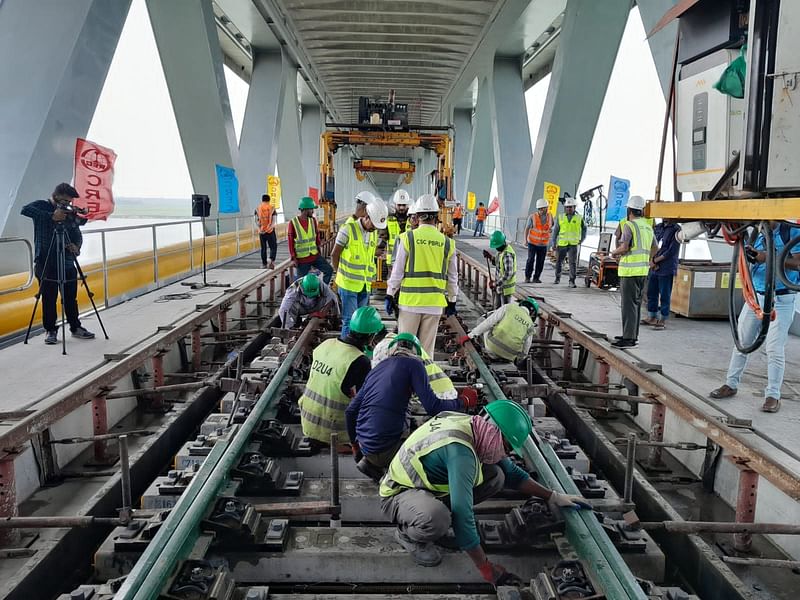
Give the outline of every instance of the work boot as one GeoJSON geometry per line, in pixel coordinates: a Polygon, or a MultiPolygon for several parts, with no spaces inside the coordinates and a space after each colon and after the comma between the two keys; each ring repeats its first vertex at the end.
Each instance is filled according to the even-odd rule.
{"type": "Polygon", "coordinates": [[[725,384],[709,393],[709,397],[716,399],[722,399],[729,398],[737,394],[737,389],[731,387],[725,384]]]}
{"type": "Polygon", "coordinates": [[[526,277],[524,281],[526,282],[524,283],[530,283],[531,281],[532,280],[528,277],[526,277]]]}
{"type": "Polygon", "coordinates": [[[410,554],[412,558],[418,565],[428,567],[434,567],[441,563],[442,558],[440,553],[433,543],[424,543],[416,542],[402,532],[398,528],[395,531],[395,538],[400,545],[410,554]]]}
{"type": "Polygon", "coordinates": [[[560,282],[560,277],[556,277],[554,280],[554,284],[559,284],[560,282]]]}
{"type": "Polygon", "coordinates": [[[95,339],[95,334],[87,330],[83,327],[79,327],[71,331],[72,337],[80,339],[95,339]]]}
{"type": "Polygon", "coordinates": [[[569,287],[571,288],[575,288],[577,287],[575,281],[573,280],[572,279],[569,283],[569,287]]]}
{"type": "Polygon", "coordinates": [[[366,457],[362,457],[356,464],[357,469],[376,483],[380,481],[384,474],[384,469],[374,465],[368,461],[366,457]]]}
{"type": "Polygon", "coordinates": [[[273,269],[275,268],[275,264],[274,261],[270,260],[268,263],[267,268],[269,269],[273,269]]]}
{"type": "Polygon", "coordinates": [[[58,336],[57,331],[48,331],[45,338],[44,343],[47,345],[56,345],[58,342],[58,336]]]}
{"type": "Polygon", "coordinates": [[[538,278],[534,278],[533,281],[533,283],[537,284],[541,284],[542,283],[540,279],[538,278]]]}

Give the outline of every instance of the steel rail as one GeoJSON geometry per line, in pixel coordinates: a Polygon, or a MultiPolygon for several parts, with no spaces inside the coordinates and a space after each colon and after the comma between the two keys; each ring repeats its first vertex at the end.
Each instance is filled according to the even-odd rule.
{"type": "MultiPolygon", "coordinates": [[[[745,437],[726,424],[716,420],[700,407],[692,405],[689,399],[681,396],[648,373],[596,339],[586,334],[582,325],[567,317],[560,316],[557,309],[537,299],[548,323],[566,334],[578,345],[583,347],[594,356],[602,358],[615,370],[647,393],[649,397],[672,411],[680,418],[714,442],[746,462],[747,466],[794,500],[800,500],[800,478],[787,467],[773,457],[751,446],[745,437]]],[[[486,273],[486,266],[459,250],[458,259],[471,268],[486,273]]],[[[526,296],[518,291],[515,296],[520,299],[526,296]]]]}
{"type": "Polygon", "coordinates": [[[118,600],[155,600],[160,594],[176,563],[187,555],[199,534],[198,525],[210,506],[214,502],[227,479],[229,471],[234,467],[246,448],[251,435],[267,411],[279,397],[289,371],[310,343],[321,320],[313,317],[274,375],[245,422],[232,430],[229,436],[215,445],[155,536],[148,545],[115,597],[118,600]]]}
{"type": "MultiPolygon", "coordinates": [[[[562,510],[567,527],[567,536],[580,558],[584,560],[592,574],[602,585],[605,596],[619,600],[628,599],[643,600],[647,598],[633,574],[605,533],[593,512],[578,510],[562,510]]],[[[552,489],[569,494],[581,495],[573,480],[549,444],[542,444],[534,430],[520,451],[527,464],[535,469],[546,485],[552,489]]],[[[492,373],[470,341],[463,344],[470,361],[477,369],[493,401],[507,399],[492,373]]],[[[460,338],[465,332],[456,318],[451,316],[447,320],[447,324],[460,338]]]]}

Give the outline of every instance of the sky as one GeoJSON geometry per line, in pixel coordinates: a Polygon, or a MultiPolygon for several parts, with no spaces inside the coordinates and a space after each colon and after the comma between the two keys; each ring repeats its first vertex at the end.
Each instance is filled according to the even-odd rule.
{"type": "MultiPolygon", "coordinates": [[[[89,139],[115,150],[117,154],[114,189],[116,196],[165,198],[190,197],[192,187],[165,81],[144,0],[134,0],[88,133],[89,139]]],[[[632,193],[651,197],[655,187],[662,122],[665,104],[638,10],[634,9],[631,13],[607,91],[580,186],[582,190],[602,184],[607,188],[610,174],[630,179],[632,193]]],[[[525,93],[532,147],[536,142],[550,77],[548,76],[525,93]]],[[[238,140],[247,98],[247,84],[225,67],[225,76],[238,140]]],[[[671,185],[664,184],[664,199],[672,199],[671,185]]],[[[669,176],[673,167],[669,155],[663,171],[669,176]]],[[[496,195],[496,180],[491,195],[496,195]]]]}

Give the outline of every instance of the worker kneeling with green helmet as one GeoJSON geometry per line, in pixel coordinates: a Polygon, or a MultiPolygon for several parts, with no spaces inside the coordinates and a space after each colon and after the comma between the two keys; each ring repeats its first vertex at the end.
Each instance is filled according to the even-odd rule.
{"type": "Polygon", "coordinates": [[[485,580],[497,586],[515,578],[502,567],[489,561],[481,546],[475,522],[473,506],[493,496],[505,487],[514,489],[528,496],[545,499],[550,505],[562,508],[589,507],[581,497],[567,495],[545,488],[537,483],[523,470],[512,463],[507,456],[504,441],[515,450],[522,448],[532,431],[532,423],[526,411],[516,403],[500,399],[487,405],[484,414],[472,416],[449,412],[441,413],[414,431],[399,449],[381,483],[382,511],[397,527],[395,536],[400,545],[409,552],[416,563],[422,566],[435,566],[441,562],[441,556],[434,543],[445,535],[452,522],[456,544],[469,555],[485,580]]]}
{"type": "Polygon", "coordinates": [[[518,302],[512,301],[491,313],[467,335],[460,337],[458,343],[463,344],[482,335],[484,346],[492,357],[510,361],[516,361],[526,356],[529,351],[536,331],[535,320],[538,315],[539,309],[537,301],[531,296],[518,302]]]}

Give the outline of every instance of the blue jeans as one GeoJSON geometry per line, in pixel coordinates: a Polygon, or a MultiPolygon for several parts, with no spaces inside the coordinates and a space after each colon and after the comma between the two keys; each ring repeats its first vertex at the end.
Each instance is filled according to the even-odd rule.
{"type": "MultiPolygon", "coordinates": [[[[785,347],[791,325],[794,317],[796,294],[789,294],[775,297],[776,319],[771,322],[765,342],[765,347],[768,363],[767,377],[768,381],[765,391],[765,397],[780,399],[780,392],[783,380],[785,367],[785,347]]],[[[739,316],[738,328],[740,340],[746,344],[751,343],[758,334],[760,322],[746,303],[739,316]]],[[[734,346],[727,375],[726,384],[733,389],[737,389],[742,374],[746,366],[748,355],[740,353],[734,346]]],[[[758,295],[759,303],[763,304],[763,295],[758,295]]]]}
{"type": "Polygon", "coordinates": [[[323,275],[323,279],[324,283],[329,284],[332,276],[333,271],[328,261],[318,254],[316,260],[312,263],[298,264],[296,270],[296,279],[299,279],[308,274],[312,267],[320,271],[323,275]]]}
{"type": "Polygon", "coordinates": [[[341,339],[345,339],[349,332],[349,323],[354,312],[359,308],[367,305],[369,300],[369,292],[365,290],[358,292],[354,292],[340,288],[338,290],[341,301],[342,309],[342,326],[341,339]]]}
{"type": "Polygon", "coordinates": [[[484,235],[484,231],[485,221],[476,221],[475,229],[474,232],[473,237],[475,237],[479,235],[484,235]]]}
{"type": "Polygon", "coordinates": [[[668,320],[670,311],[671,296],[673,284],[673,276],[657,276],[651,272],[648,280],[647,289],[647,304],[649,316],[652,319],[668,320]]]}

